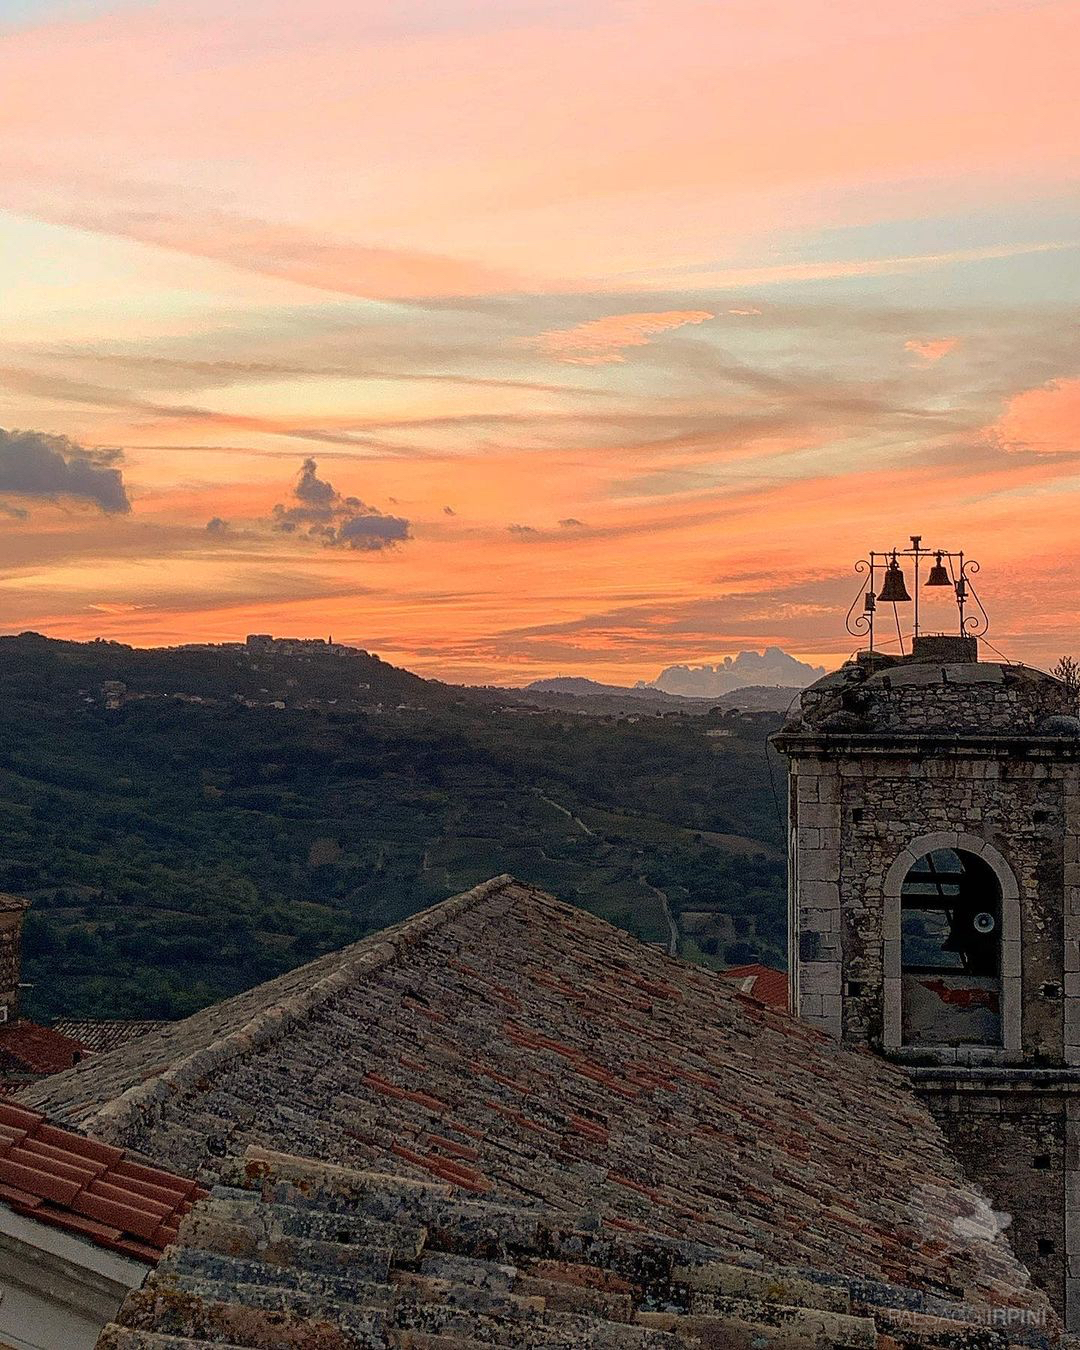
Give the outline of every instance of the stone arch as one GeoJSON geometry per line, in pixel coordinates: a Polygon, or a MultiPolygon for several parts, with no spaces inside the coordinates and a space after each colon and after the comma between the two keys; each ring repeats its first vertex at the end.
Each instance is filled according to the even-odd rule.
{"type": "Polygon", "coordinates": [[[971,1052],[973,1058],[1011,1058],[1021,1051],[1021,936],[1020,893],[1015,874],[1004,855],[984,838],[962,831],[941,830],[914,837],[898,855],[887,872],[883,888],[883,953],[884,971],[883,1048],[890,1052],[903,1049],[902,1022],[902,983],[901,895],[904,883],[914,865],[927,854],[946,849],[974,855],[988,866],[997,880],[1001,898],[1001,1012],[1002,1042],[999,1047],[978,1047],[971,1052]]]}

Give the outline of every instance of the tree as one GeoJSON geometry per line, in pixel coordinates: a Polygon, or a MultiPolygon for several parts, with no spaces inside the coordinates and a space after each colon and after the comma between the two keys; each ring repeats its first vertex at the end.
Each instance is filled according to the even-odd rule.
{"type": "Polygon", "coordinates": [[[1065,684],[1074,702],[1080,702],[1080,661],[1071,656],[1065,655],[1051,669],[1050,674],[1065,684]]]}

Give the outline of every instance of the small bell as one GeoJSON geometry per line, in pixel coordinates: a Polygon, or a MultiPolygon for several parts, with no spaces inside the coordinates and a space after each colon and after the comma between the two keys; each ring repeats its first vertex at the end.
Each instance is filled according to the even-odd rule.
{"type": "Polygon", "coordinates": [[[864,612],[868,614],[873,614],[876,609],[876,598],[872,590],[866,592],[864,599],[864,612]]]}
{"type": "Polygon", "coordinates": [[[895,556],[894,556],[887,566],[884,581],[878,599],[884,603],[911,602],[911,597],[907,590],[904,574],[895,556]]]}
{"type": "Polygon", "coordinates": [[[944,587],[952,584],[948,571],[942,561],[942,553],[938,552],[936,556],[936,560],[930,571],[925,584],[929,587],[944,587]]]}

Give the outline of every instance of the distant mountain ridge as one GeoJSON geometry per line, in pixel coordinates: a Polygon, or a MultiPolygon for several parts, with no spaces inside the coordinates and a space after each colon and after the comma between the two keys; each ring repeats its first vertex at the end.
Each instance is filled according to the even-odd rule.
{"type": "Polygon", "coordinates": [[[680,664],[667,667],[652,681],[639,681],[627,686],[604,683],[584,677],[561,676],[536,680],[525,686],[524,692],[535,694],[569,694],[581,697],[605,696],[677,703],[681,700],[713,700],[719,697],[751,690],[756,694],[771,687],[793,691],[806,687],[825,674],[825,668],[802,662],[777,647],[769,647],[762,652],[744,651],[713,665],[695,666],[680,664]]]}
{"type": "Polygon", "coordinates": [[[768,647],[763,652],[743,651],[714,665],[693,666],[685,664],[669,666],[652,682],[638,682],[637,688],[653,689],[687,698],[710,698],[729,693],[746,686],[763,686],[774,685],[795,688],[805,687],[825,674],[825,668],[802,662],[777,647],[768,647]]]}
{"type": "Polygon", "coordinates": [[[659,689],[642,681],[633,686],[624,686],[604,683],[583,677],[554,677],[534,681],[525,686],[526,692],[571,694],[579,696],[609,695],[655,702],[659,701],[675,703],[682,701],[680,696],[659,689]]]}

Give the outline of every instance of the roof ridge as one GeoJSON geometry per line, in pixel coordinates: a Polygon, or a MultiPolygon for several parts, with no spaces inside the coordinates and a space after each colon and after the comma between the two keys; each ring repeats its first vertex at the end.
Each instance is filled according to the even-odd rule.
{"type": "MultiPolygon", "coordinates": [[[[100,1138],[116,1137],[132,1117],[148,1111],[174,1093],[186,1089],[229,1060],[276,1038],[309,1012],[352,984],[359,975],[378,969],[390,961],[397,952],[512,885],[525,885],[509,874],[500,874],[458,895],[453,896],[411,916],[395,926],[360,939],[339,951],[340,960],[329,972],[291,997],[258,1010],[241,1026],[137,1082],[84,1117],[77,1128],[100,1138]]],[[[286,973],[293,975],[304,966],[286,973]]]]}

